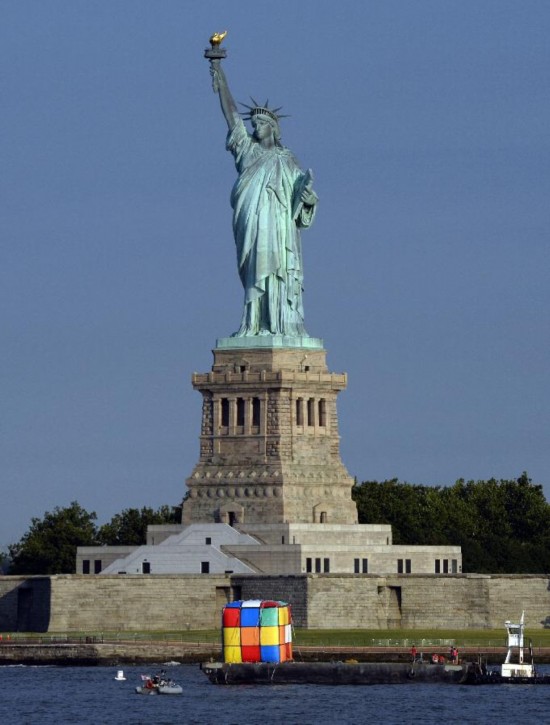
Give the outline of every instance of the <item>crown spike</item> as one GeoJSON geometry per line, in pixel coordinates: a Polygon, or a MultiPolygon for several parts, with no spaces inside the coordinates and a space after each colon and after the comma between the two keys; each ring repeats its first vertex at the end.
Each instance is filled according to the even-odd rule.
{"type": "Polygon", "coordinates": [[[268,98],[263,106],[259,104],[252,96],[250,96],[253,106],[239,101],[238,103],[247,110],[239,112],[244,119],[249,121],[258,115],[265,115],[271,118],[276,122],[278,122],[280,118],[285,118],[289,116],[284,114],[279,115],[278,113],[282,108],[282,106],[271,109],[269,107],[269,100],[268,98]]]}

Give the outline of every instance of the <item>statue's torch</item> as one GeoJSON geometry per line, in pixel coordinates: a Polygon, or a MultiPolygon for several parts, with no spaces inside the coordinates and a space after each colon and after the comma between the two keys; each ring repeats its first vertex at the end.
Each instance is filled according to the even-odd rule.
{"type": "Polygon", "coordinates": [[[210,60],[212,79],[213,77],[213,90],[217,93],[219,89],[218,86],[217,69],[221,60],[226,57],[227,53],[226,49],[221,47],[221,43],[227,34],[227,30],[222,33],[214,33],[210,39],[210,48],[205,49],[203,56],[210,60]]]}

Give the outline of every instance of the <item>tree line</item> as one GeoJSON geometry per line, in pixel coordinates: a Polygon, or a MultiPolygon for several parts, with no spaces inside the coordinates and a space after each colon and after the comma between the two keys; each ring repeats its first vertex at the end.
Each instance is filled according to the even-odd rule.
{"type": "Polygon", "coordinates": [[[155,510],[149,507],[138,508],[128,508],[117,514],[107,523],[99,527],[95,523],[97,519],[96,513],[87,511],[76,500],[67,507],[57,507],[51,512],[46,512],[43,518],[32,518],[30,527],[19,542],[8,546],[8,554],[3,565],[8,574],[19,575],[75,573],[76,563],[76,550],[78,546],[131,545],[139,546],[146,543],[146,534],[148,525],[171,523],[179,523],[181,519],[181,508],[164,505],[155,510]]]}
{"type": "Polygon", "coordinates": [[[517,480],[459,480],[451,487],[415,485],[393,479],[381,482],[367,481],[354,486],[352,495],[357,504],[360,523],[386,523],[392,525],[393,543],[417,545],[461,545],[464,572],[489,573],[546,573],[550,571],[550,505],[546,500],[541,485],[533,484],[527,473],[523,473],[517,480]]]}

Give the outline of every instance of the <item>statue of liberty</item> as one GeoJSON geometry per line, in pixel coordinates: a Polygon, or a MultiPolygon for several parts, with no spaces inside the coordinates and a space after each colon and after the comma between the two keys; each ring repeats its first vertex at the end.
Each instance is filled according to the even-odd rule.
{"type": "Polygon", "coordinates": [[[223,35],[216,34],[211,40],[212,49],[204,52],[210,60],[214,91],[218,93],[222,111],[229,128],[226,146],[234,158],[238,176],[231,194],[231,204],[233,211],[233,231],[236,247],[239,276],[244,288],[244,307],[241,324],[234,336],[281,335],[291,337],[306,337],[302,299],[303,275],[300,229],[309,227],[313,221],[318,198],[312,189],[312,175],[310,170],[303,172],[293,154],[281,144],[278,108],[270,109],[267,102],[262,106],[252,99],[253,105],[243,114],[239,113],[220,62],[226,51],[218,47],[223,35]],[[249,134],[240,115],[251,122],[253,132],[249,134]]]}

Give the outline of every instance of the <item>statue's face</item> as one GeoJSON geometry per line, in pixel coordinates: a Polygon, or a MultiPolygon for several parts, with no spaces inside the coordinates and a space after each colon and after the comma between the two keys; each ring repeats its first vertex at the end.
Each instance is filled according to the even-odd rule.
{"type": "Polygon", "coordinates": [[[273,127],[271,123],[265,118],[261,116],[255,116],[252,121],[252,123],[254,130],[254,135],[257,140],[260,141],[267,139],[274,136],[273,127]]]}

